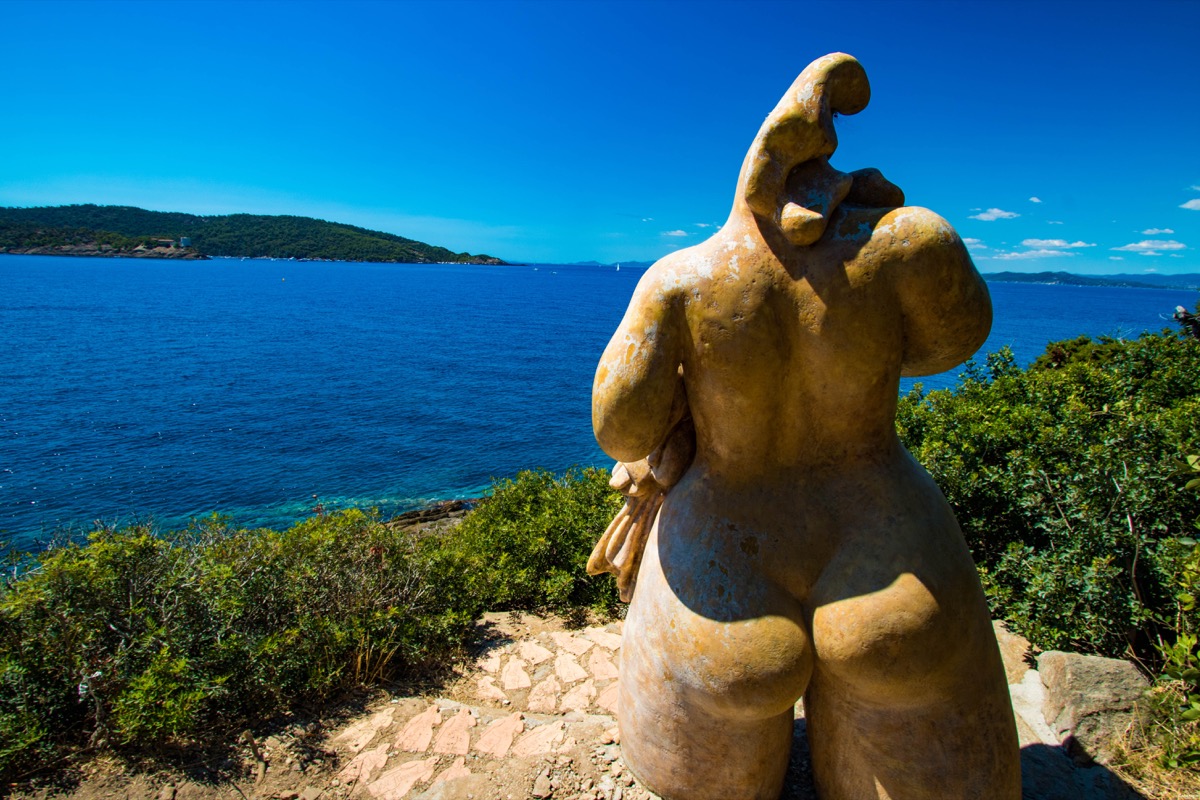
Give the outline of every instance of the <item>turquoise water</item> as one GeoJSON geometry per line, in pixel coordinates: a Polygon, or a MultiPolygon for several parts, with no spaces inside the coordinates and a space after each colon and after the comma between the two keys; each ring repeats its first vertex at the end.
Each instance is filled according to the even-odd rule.
{"type": "MultiPolygon", "coordinates": [[[[537,465],[558,471],[573,465],[610,464],[593,440],[590,425],[590,386],[596,362],[642,272],[599,267],[346,264],[257,261],[158,262],[0,255],[0,533],[26,545],[61,528],[151,518],[166,528],[218,510],[242,525],[283,526],[307,514],[318,499],[327,506],[376,505],[391,513],[436,499],[478,495],[491,481],[537,465]]],[[[1163,328],[1175,305],[1194,306],[1195,292],[1010,284],[991,285],[997,318],[987,351],[1010,343],[1022,364],[1034,359],[1049,341],[1083,333],[1125,335],[1163,328]]],[[[930,388],[954,382],[953,375],[922,380],[930,388]]]]}

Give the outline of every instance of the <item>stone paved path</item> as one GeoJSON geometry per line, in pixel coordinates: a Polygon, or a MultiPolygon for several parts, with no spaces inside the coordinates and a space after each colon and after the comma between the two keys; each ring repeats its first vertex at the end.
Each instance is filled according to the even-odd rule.
{"type": "MultiPolygon", "coordinates": [[[[446,696],[432,701],[396,700],[331,737],[346,763],[324,796],[347,796],[391,800],[457,800],[480,798],[563,798],[569,800],[642,800],[653,797],[623,767],[615,718],[621,629],[620,621],[573,631],[554,629],[557,623],[527,616],[504,619],[494,615],[488,622],[490,641],[446,696]]],[[[998,627],[997,634],[1005,660],[1023,754],[1024,797],[1030,800],[1108,800],[1133,796],[1102,767],[1079,768],[1066,757],[1055,734],[1042,715],[1043,688],[1037,671],[1028,666],[1028,644],[998,627]]],[[[795,745],[785,799],[814,800],[801,707],[798,703],[795,745]]]]}
{"type": "MultiPolygon", "coordinates": [[[[568,631],[561,620],[527,615],[490,614],[479,625],[480,644],[471,660],[459,666],[457,679],[442,687],[437,697],[383,697],[362,714],[337,726],[294,725],[259,742],[266,769],[263,778],[254,782],[255,763],[245,746],[237,781],[195,781],[180,775],[129,774],[116,770],[99,770],[68,794],[77,800],[124,797],[134,800],[406,800],[649,800],[653,798],[624,767],[615,718],[622,625],[620,621],[568,631]]],[[[1027,643],[997,628],[1022,744],[1023,800],[1129,800],[1137,796],[1102,766],[1080,767],[1068,758],[1041,712],[1044,691],[1038,671],[1031,669],[1027,643]]],[[[798,703],[792,756],[783,800],[814,800],[802,707],[798,703]]],[[[14,796],[42,799],[62,795],[39,792],[14,796]]]]}

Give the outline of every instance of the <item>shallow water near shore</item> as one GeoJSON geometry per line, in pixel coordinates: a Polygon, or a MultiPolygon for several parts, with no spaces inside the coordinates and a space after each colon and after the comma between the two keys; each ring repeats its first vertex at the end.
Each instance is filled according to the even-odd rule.
{"type": "MultiPolygon", "coordinates": [[[[574,465],[611,465],[590,433],[590,390],[594,367],[643,271],[590,266],[491,266],[334,263],[217,259],[200,263],[0,255],[0,327],[5,339],[0,355],[0,536],[26,547],[60,529],[152,518],[163,528],[182,527],[192,517],[221,511],[242,526],[286,526],[315,507],[378,506],[386,515],[441,499],[479,495],[496,478],[535,466],[560,471],[574,465]]],[[[1194,306],[1197,293],[1186,291],[993,283],[996,322],[984,353],[1009,343],[1022,365],[1038,356],[1047,342],[1081,334],[1129,336],[1166,327],[1175,305],[1194,306]]],[[[928,390],[954,384],[950,374],[921,379],[928,390]]]]}

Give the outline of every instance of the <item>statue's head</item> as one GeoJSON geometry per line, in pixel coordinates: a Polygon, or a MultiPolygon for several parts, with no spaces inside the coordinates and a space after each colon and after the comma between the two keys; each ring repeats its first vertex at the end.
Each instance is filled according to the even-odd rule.
{"type": "Polygon", "coordinates": [[[849,192],[852,180],[850,175],[836,171],[827,162],[838,146],[833,117],[859,113],[869,102],[870,90],[865,71],[856,59],[844,53],[834,53],[815,60],[802,72],[763,123],[746,157],[739,180],[734,212],[751,213],[759,226],[777,228],[794,246],[809,246],[821,237],[828,223],[828,215],[849,192]]]}

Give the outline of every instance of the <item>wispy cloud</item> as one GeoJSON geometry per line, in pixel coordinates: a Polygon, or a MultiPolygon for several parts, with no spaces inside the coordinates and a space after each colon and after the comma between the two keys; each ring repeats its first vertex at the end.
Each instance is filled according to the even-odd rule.
{"type": "Polygon", "coordinates": [[[1021,216],[1018,213],[1007,211],[997,208],[990,208],[978,214],[972,215],[968,218],[984,221],[993,221],[999,219],[1011,219],[1021,216]]]}
{"type": "Polygon", "coordinates": [[[968,237],[962,239],[965,246],[969,248],[982,249],[988,249],[981,239],[968,237]]]}
{"type": "Polygon", "coordinates": [[[1162,251],[1176,251],[1188,248],[1185,244],[1172,240],[1161,241],[1149,240],[1142,241],[1112,248],[1111,250],[1137,253],[1141,255],[1154,256],[1162,255],[1162,251]]]}
{"type": "Polygon", "coordinates": [[[1065,224],[1061,221],[1057,220],[1050,220],[1046,222],[1048,223],[1046,224],[1056,225],[1060,225],[1065,224]]]}
{"type": "Polygon", "coordinates": [[[1029,202],[1039,204],[1043,202],[1041,199],[1035,196],[1032,196],[1029,198],[1029,202]]]}
{"type": "Polygon", "coordinates": [[[1181,208],[1192,210],[1200,210],[1200,198],[1194,198],[1180,205],[1180,209],[1181,208]]]}
{"type": "Polygon", "coordinates": [[[649,222],[654,221],[654,218],[645,217],[640,220],[643,222],[649,222]]]}
{"type": "Polygon", "coordinates": [[[1120,256],[1111,256],[1110,255],[1109,260],[1118,261],[1125,261],[1124,257],[1120,256]]]}
{"type": "Polygon", "coordinates": [[[689,235],[686,231],[678,229],[674,230],[661,232],[663,236],[678,237],[684,237],[689,235]]]}
{"type": "Polygon", "coordinates": [[[1063,239],[1024,239],[1021,244],[1026,247],[1041,248],[1083,248],[1097,246],[1093,243],[1087,243],[1082,241],[1070,242],[1063,239]]]}
{"type": "Polygon", "coordinates": [[[708,228],[713,227],[713,223],[694,223],[694,227],[704,228],[708,228]]]}
{"type": "Polygon", "coordinates": [[[1000,260],[1019,260],[1037,258],[1067,256],[1075,256],[1076,254],[1065,250],[1055,249],[1039,249],[1035,250],[997,254],[994,258],[1000,260]]]}
{"type": "Polygon", "coordinates": [[[1144,235],[1167,235],[1174,234],[1174,229],[1158,228],[1149,228],[1140,232],[1144,235]]]}

